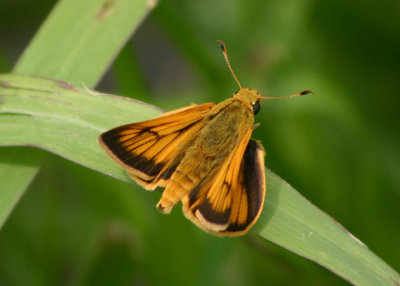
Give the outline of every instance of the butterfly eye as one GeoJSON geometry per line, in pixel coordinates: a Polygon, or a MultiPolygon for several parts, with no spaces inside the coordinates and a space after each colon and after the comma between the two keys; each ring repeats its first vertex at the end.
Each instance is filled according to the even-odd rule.
{"type": "Polygon", "coordinates": [[[255,115],[260,111],[260,105],[259,101],[256,101],[256,102],[252,104],[254,116],[255,115]]]}

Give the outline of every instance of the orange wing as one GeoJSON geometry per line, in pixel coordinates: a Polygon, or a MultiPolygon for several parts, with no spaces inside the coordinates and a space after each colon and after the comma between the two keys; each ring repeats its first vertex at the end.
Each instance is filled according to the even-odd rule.
{"type": "Polygon", "coordinates": [[[249,130],[234,153],[224,164],[215,177],[204,184],[200,184],[188,195],[182,199],[183,205],[183,211],[188,218],[201,228],[216,235],[225,235],[236,236],[244,233],[255,223],[261,212],[263,205],[266,188],[265,181],[264,151],[260,143],[249,139],[253,130],[249,130]]]}
{"type": "Polygon", "coordinates": [[[168,112],[154,119],[142,122],[125,125],[110,130],[100,135],[99,140],[100,144],[111,157],[126,170],[129,175],[145,188],[149,190],[153,190],[158,186],[165,186],[177,166],[184,155],[184,151],[191,142],[202,127],[201,123],[205,115],[211,110],[215,103],[206,103],[199,105],[195,105],[168,112]]]}

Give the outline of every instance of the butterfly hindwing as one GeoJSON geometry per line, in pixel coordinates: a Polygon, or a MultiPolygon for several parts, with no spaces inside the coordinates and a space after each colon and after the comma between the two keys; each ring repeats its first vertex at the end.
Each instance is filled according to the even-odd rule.
{"type": "Polygon", "coordinates": [[[261,145],[257,142],[249,139],[253,130],[249,130],[231,157],[227,159],[216,175],[211,178],[204,179],[187,197],[183,199],[183,209],[186,216],[199,226],[207,231],[219,235],[238,235],[247,231],[254,223],[260,214],[263,204],[265,192],[264,151],[261,145]]]}
{"type": "Polygon", "coordinates": [[[262,146],[258,141],[250,140],[247,146],[242,163],[243,171],[239,174],[240,188],[240,192],[237,192],[236,200],[233,203],[232,212],[229,227],[224,231],[228,233],[241,233],[247,231],[255,222],[258,218],[262,210],[263,206],[266,189],[266,185],[264,161],[265,152],[262,146]],[[243,200],[246,200],[246,208],[242,208],[243,200]]]}
{"type": "Polygon", "coordinates": [[[102,134],[99,139],[101,145],[112,158],[128,171],[126,172],[146,189],[153,189],[159,186],[164,186],[180,161],[184,154],[184,150],[202,127],[201,122],[205,116],[215,104],[213,103],[207,103],[205,104],[191,106],[166,113],[154,119],[146,121],[125,125],[112,129],[102,134]]]}

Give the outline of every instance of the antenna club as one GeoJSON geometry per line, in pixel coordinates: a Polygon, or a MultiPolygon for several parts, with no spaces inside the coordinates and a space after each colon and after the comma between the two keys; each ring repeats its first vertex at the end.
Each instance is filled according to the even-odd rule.
{"type": "Polygon", "coordinates": [[[226,52],[226,45],[225,44],[222,40],[218,40],[216,41],[220,43],[221,50],[224,52],[226,52]]]}
{"type": "Polygon", "coordinates": [[[299,93],[301,95],[306,95],[312,93],[310,94],[314,94],[314,92],[310,90],[304,90],[299,93]]]}

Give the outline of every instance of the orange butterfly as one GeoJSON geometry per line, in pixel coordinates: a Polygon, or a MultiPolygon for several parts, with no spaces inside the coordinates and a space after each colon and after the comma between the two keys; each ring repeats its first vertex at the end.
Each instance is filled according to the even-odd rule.
{"type": "MultiPolygon", "coordinates": [[[[242,88],[230,64],[224,43],[220,41],[222,50],[229,68],[240,89],[230,98],[218,104],[212,103],[193,105],[166,113],[152,120],[125,125],[110,130],[100,135],[99,142],[109,156],[125,169],[128,175],[147,190],[153,190],[158,187],[165,188],[156,207],[166,214],[170,213],[175,204],[182,202],[184,215],[203,230],[219,236],[235,236],[245,234],[259,217],[263,206],[266,189],[264,159],[264,150],[260,142],[250,139],[255,126],[253,117],[260,109],[260,100],[276,98],[277,97],[262,97],[256,90],[242,88]]],[[[309,89],[289,96],[278,98],[285,98],[308,94],[309,89]]]]}

